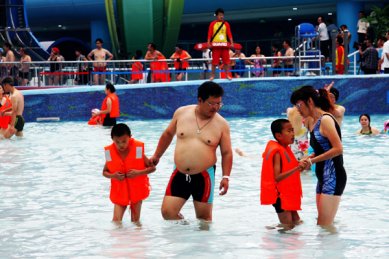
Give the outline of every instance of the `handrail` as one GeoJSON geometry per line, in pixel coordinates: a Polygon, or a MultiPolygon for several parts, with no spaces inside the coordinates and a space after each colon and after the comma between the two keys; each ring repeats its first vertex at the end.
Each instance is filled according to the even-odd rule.
{"type": "MultiPolygon", "coordinates": [[[[101,85],[106,79],[115,84],[140,83],[165,81],[178,80],[188,80],[203,79],[209,77],[211,58],[193,58],[188,60],[190,66],[186,69],[175,69],[173,65],[175,59],[151,60],[142,59],[137,60],[71,61],[55,61],[9,62],[0,62],[0,80],[6,76],[11,76],[19,80],[21,85],[27,82],[21,83],[23,76],[28,76],[27,80],[32,86],[75,85],[101,85]],[[131,70],[135,61],[143,64],[143,68],[136,70],[131,70]],[[159,74],[166,79],[156,79],[153,77],[159,74]],[[158,62],[164,62],[168,63],[158,66],[152,66],[158,62]],[[102,67],[98,65],[93,66],[94,63],[100,63],[102,67]],[[138,79],[136,75],[140,75],[138,79]]],[[[232,76],[249,78],[254,77],[262,77],[298,75],[319,75],[324,68],[320,66],[315,66],[315,63],[321,55],[317,55],[269,57],[259,57],[231,58],[232,61],[236,61],[236,65],[230,69],[232,76]],[[281,64],[282,60],[289,60],[295,64],[291,67],[286,67],[281,64]],[[260,66],[255,66],[254,60],[261,60],[260,66]],[[241,60],[240,65],[236,60],[241,60]],[[274,62],[278,60],[281,62],[274,62]]],[[[224,70],[220,68],[216,70],[220,78],[224,78],[225,74],[224,70]]]]}
{"type": "MultiPolygon", "coordinates": [[[[76,61],[77,60],[71,61],[41,61],[23,62],[23,64],[52,64],[50,63],[59,64],[65,64],[84,63],[88,64],[99,63],[132,63],[139,62],[143,63],[160,62],[174,62],[176,59],[160,59],[156,60],[140,59],[135,60],[131,59],[129,60],[105,60],[97,61],[99,60],[76,61]]],[[[324,57],[321,55],[307,55],[305,56],[285,56],[257,57],[234,58],[230,58],[230,60],[271,60],[278,59],[282,60],[286,59],[305,58],[316,58],[319,56],[324,57]]],[[[212,61],[212,58],[192,58],[187,60],[189,62],[208,61],[212,61]]],[[[0,64],[20,64],[20,62],[1,62],[0,64]]]]}
{"type": "Polygon", "coordinates": [[[348,58],[349,61],[352,56],[353,60],[353,75],[357,75],[357,56],[359,53],[358,49],[357,51],[355,51],[351,53],[347,56],[348,58]]]}

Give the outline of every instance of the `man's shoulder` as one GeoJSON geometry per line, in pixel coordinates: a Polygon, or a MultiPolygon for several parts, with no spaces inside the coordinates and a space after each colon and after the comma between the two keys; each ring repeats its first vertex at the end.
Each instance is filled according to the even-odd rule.
{"type": "Polygon", "coordinates": [[[196,105],[195,104],[192,104],[188,105],[182,106],[178,108],[177,109],[177,110],[181,110],[183,111],[187,110],[191,110],[195,109],[196,105]]]}
{"type": "Polygon", "coordinates": [[[220,125],[225,127],[229,127],[229,123],[228,122],[223,116],[218,113],[216,113],[215,116],[215,118],[220,125]]]}

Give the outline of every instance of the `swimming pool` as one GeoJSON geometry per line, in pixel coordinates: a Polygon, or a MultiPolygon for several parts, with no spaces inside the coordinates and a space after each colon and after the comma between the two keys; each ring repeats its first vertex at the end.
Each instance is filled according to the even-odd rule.
{"type": "MultiPolygon", "coordinates": [[[[229,118],[231,129],[233,148],[241,148],[248,157],[235,156],[229,193],[223,197],[215,196],[213,222],[209,224],[195,220],[192,203],[188,202],[182,211],[188,223],[165,222],[160,215],[160,208],[165,189],[172,170],[173,151],[174,143],[167,151],[154,174],[150,175],[153,190],[150,196],[143,204],[141,226],[132,225],[127,213],[121,228],[111,223],[112,205],[109,200],[109,180],[101,176],[104,159],[103,147],[111,143],[108,129],[89,126],[82,122],[50,123],[26,123],[24,139],[0,140],[0,257],[40,257],[155,258],[234,258],[238,257],[257,258],[264,256],[268,258],[339,258],[382,257],[389,252],[388,216],[389,200],[388,160],[389,135],[374,137],[354,135],[359,125],[357,116],[347,116],[344,121],[343,134],[345,168],[348,174],[348,183],[336,219],[337,234],[332,234],[316,226],[316,211],[314,194],[316,179],[311,173],[302,174],[302,179],[304,195],[301,216],[305,223],[286,233],[264,228],[277,223],[277,217],[272,206],[259,206],[260,155],[271,136],[269,126],[274,117],[244,118],[229,118]]],[[[164,120],[127,121],[133,132],[134,137],[146,142],[146,154],[151,155],[163,130],[170,121],[164,120]]],[[[373,126],[380,128],[387,116],[372,115],[373,126]]],[[[219,165],[216,172],[218,184],[221,173],[219,165]]]]}

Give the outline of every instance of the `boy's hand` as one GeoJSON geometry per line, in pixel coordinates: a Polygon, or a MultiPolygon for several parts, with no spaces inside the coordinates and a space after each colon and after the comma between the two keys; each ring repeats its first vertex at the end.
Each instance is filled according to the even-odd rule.
{"type": "Polygon", "coordinates": [[[138,170],[130,170],[124,175],[128,178],[133,178],[137,176],[138,176],[138,170]]]}
{"type": "Polygon", "coordinates": [[[121,181],[125,178],[125,174],[124,174],[120,172],[114,172],[116,173],[112,174],[112,178],[116,179],[120,181],[121,181]]]}
{"type": "Polygon", "coordinates": [[[308,157],[304,157],[304,158],[300,160],[298,167],[302,169],[300,169],[301,171],[306,170],[310,168],[310,164],[308,160],[309,159],[311,158],[308,157]]]}

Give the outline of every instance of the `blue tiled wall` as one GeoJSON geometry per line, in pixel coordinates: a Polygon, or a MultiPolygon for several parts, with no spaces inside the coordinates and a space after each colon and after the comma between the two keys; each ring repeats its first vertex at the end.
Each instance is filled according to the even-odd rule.
{"type": "MultiPolygon", "coordinates": [[[[223,100],[225,104],[220,114],[227,117],[236,116],[257,116],[280,115],[291,105],[289,99],[292,91],[304,85],[310,85],[319,88],[335,80],[335,86],[340,92],[339,103],[345,106],[347,114],[353,114],[357,115],[362,113],[381,114],[389,113],[389,105],[387,99],[389,88],[389,76],[370,77],[364,76],[341,78],[343,77],[305,77],[270,79],[244,79],[229,81],[225,80],[215,81],[220,83],[226,91],[223,100]]],[[[131,119],[143,119],[170,118],[175,110],[179,106],[197,103],[197,87],[204,81],[191,81],[164,84],[134,85],[128,85],[116,86],[121,108],[122,118],[131,119]]],[[[47,117],[59,117],[61,121],[80,120],[88,121],[91,109],[100,107],[105,95],[103,90],[104,86],[98,87],[84,87],[57,89],[27,90],[23,92],[25,96],[25,110],[24,114],[26,121],[34,121],[38,118],[47,117]]]]}

